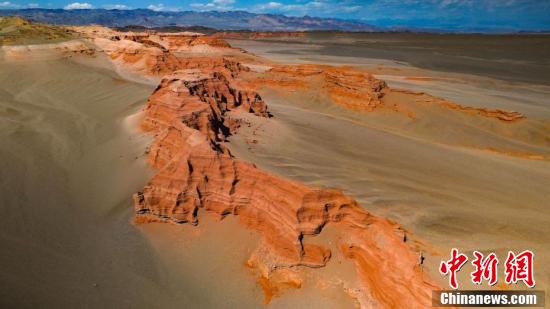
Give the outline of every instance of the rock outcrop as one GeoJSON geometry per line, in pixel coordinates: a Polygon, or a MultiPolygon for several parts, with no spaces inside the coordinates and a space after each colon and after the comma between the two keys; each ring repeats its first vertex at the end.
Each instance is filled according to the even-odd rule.
{"type": "Polygon", "coordinates": [[[304,38],[307,33],[305,32],[292,32],[279,31],[275,32],[218,32],[213,34],[213,36],[222,38],[227,39],[251,39],[255,40],[260,39],[283,38],[304,38]]]}
{"type": "Polygon", "coordinates": [[[157,46],[173,52],[181,51],[185,51],[195,46],[199,46],[203,45],[207,46],[211,46],[215,48],[231,48],[231,46],[224,40],[218,37],[199,34],[187,33],[158,33],[154,32],[148,33],[135,33],[132,32],[128,33],[117,33],[112,35],[110,39],[119,40],[129,40],[145,44],[153,44],[157,46]]]}
{"type": "Polygon", "coordinates": [[[92,40],[97,47],[108,55],[116,66],[134,73],[147,76],[159,76],[168,74],[180,68],[179,59],[168,51],[159,47],[128,40],[114,40],[103,38],[97,38],[92,40]]]}
{"type": "Polygon", "coordinates": [[[499,109],[494,109],[466,106],[441,98],[430,95],[425,93],[402,89],[391,89],[391,91],[415,96],[416,97],[415,101],[421,105],[431,105],[464,113],[481,116],[483,117],[496,119],[505,122],[515,122],[526,118],[526,116],[516,111],[507,111],[499,109]]]}
{"type": "Polygon", "coordinates": [[[513,122],[526,118],[520,112],[466,106],[420,92],[391,88],[383,81],[364,71],[346,66],[340,67],[312,64],[302,64],[300,65],[279,65],[272,68],[265,74],[252,81],[251,85],[258,89],[266,85],[275,88],[314,91],[328,98],[334,103],[353,110],[369,112],[378,111],[386,109],[403,113],[414,119],[416,106],[400,102],[394,102],[390,104],[383,97],[390,92],[397,92],[417,97],[415,101],[421,105],[429,104],[454,111],[495,119],[506,122],[513,122]]]}
{"type": "Polygon", "coordinates": [[[218,66],[225,61],[220,54],[225,50],[234,50],[240,52],[240,49],[234,49],[225,41],[221,38],[192,33],[121,32],[98,26],[70,27],[70,29],[87,38],[96,45],[98,50],[105,52],[111,59],[117,68],[148,77],[161,77],[182,68],[188,68],[194,66],[208,66],[212,68],[218,66]],[[185,52],[197,54],[192,57],[178,57],[177,53],[185,52]],[[212,55],[209,57],[203,56],[206,54],[212,55]]]}
{"type": "MultiPolygon", "coordinates": [[[[259,233],[262,240],[246,264],[258,274],[260,283],[266,292],[266,302],[283,287],[300,287],[302,280],[296,270],[302,267],[310,269],[322,267],[329,263],[334,250],[340,250],[353,261],[363,284],[356,297],[364,307],[378,306],[391,307],[423,307],[429,305],[432,285],[424,278],[418,263],[418,255],[403,242],[402,232],[397,225],[370,214],[355,201],[337,190],[312,188],[298,182],[287,180],[258,169],[252,164],[236,159],[219,142],[235,132],[239,124],[228,116],[227,111],[249,112],[261,117],[269,117],[266,105],[258,94],[253,91],[239,88],[231,76],[224,72],[196,68],[176,72],[164,78],[148,101],[143,127],[155,134],[155,140],[149,151],[149,162],[159,171],[141,191],[134,195],[136,222],[140,223],[153,221],[198,224],[201,216],[207,213],[221,219],[228,215],[237,216],[244,226],[259,233]],[[328,224],[334,226],[340,235],[338,245],[314,244],[307,241],[308,237],[320,234],[328,224]]],[[[239,64],[232,65],[220,67],[230,71],[238,71],[239,64]]]]}
{"type": "Polygon", "coordinates": [[[512,122],[520,120],[526,118],[525,115],[515,111],[508,111],[497,109],[480,108],[461,105],[447,100],[440,100],[438,103],[442,106],[451,109],[471,114],[478,115],[489,118],[494,118],[506,122],[512,122]]]}
{"type": "Polygon", "coordinates": [[[388,87],[384,81],[376,79],[372,75],[365,72],[348,67],[337,67],[325,65],[305,64],[300,65],[287,65],[277,66],[268,71],[265,77],[260,77],[257,83],[271,85],[277,87],[290,87],[298,89],[314,89],[327,95],[334,103],[356,110],[372,111],[383,106],[382,99],[388,87]]]}
{"type": "MultiPolygon", "coordinates": [[[[201,42],[229,48],[219,41],[200,37],[143,35],[102,32],[103,36],[91,38],[117,65],[147,76],[164,76],[148,101],[142,128],[154,134],[154,141],[148,150],[148,161],[158,171],[142,190],[134,195],[135,223],[166,222],[177,224],[199,224],[202,215],[211,215],[221,220],[227,216],[236,216],[242,225],[260,234],[261,240],[246,264],[256,274],[268,301],[286,288],[299,288],[305,279],[300,271],[306,269],[310,271],[326,266],[337,252],[348,258],[355,266],[362,286],[353,293],[363,307],[424,307],[429,305],[433,284],[422,274],[418,254],[403,241],[403,231],[394,223],[371,215],[355,201],[337,190],[315,188],[271,174],[234,157],[222,142],[232,134],[236,134],[240,125],[239,120],[231,118],[229,112],[251,113],[259,117],[270,117],[267,106],[250,82],[243,81],[240,75],[253,74],[246,66],[224,57],[176,56],[176,46],[186,46],[201,42]],[[322,234],[329,225],[337,235],[337,242],[311,241],[312,237],[322,234]]],[[[382,100],[387,90],[386,84],[369,74],[349,68],[338,68],[327,66],[302,65],[298,66],[277,66],[267,73],[266,83],[274,76],[294,86],[310,87],[314,83],[322,84],[322,90],[335,102],[350,108],[372,111],[383,106],[382,100]]]]}
{"type": "Polygon", "coordinates": [[[224,40],[218,37],[201,35],[197,36],[181,36],[163,33],[158,35],[162,41],[168,42],[168,48],[175,51],[189,47],[204,45],[211,46],[217,48],[231,48],[230,44],[224,40]]]}

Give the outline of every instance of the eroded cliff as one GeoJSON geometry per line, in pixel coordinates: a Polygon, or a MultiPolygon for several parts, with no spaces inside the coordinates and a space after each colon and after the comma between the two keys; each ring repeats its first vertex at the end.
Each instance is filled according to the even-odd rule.
{"type": "Polygon", "coordinates": [[[258,77],[249,84],[256,89],[267,86],[278,89],[296,89],[304,91],[313,91],[327,96],[332,102],[353,110],[368,112],[390,110],[402,113],[412,118],[416,117],[418,108],[427,105],[467,114],[491,118],[506,122],[514,122],[526,118],[523,114],[518,112],[467,106],[432,96],[426,93],[390,88],[385,82],[362,70],[346,66],[338,67],[314,64],[302,64],[298,65],[276,65],[265,74],[258,77]],[[385,100],[386,94],[397,93],[409,95],[413,100],[385,100]]]}
{"type": "Polygon", "coordinates": [[[246,264],[253,269],[266,293],[266,302],[283,287],[299,287],[303,279],[300,274],[300,268],[316,269],[329,263],[334,250],[339,250],[354,263],[362,283],[361,289],[354,295],[363,306],[400,307],[422,307],[429,304],[432,285],[421,272],[418,255],[403,241],[403,231],[395,224],[370,214],[355,201],[337,190],[314,188],[270,174],[234,157],[219,142],[235,132],[240,124],[228,116],[228,111],[252,112],[259,117],[269,117],[266,105],[256,92],[240,88],[232,76],[239,75],[239,64],[219,66],[216,70],[196,68],[178,71],[165,77],[148,101],[143,127],[155,133],[155,140],[149,151],[149,161],[158,171],[141,192],[134,194],[136,222],[140,223],[153,221],[198,224],[201,216],[210,215],[222,219],[226,216],[237,216],[244,226],[259,233],[262,239],[246,264]],[[329,225],[337,229],[338,244],[308,242],[307,238],[321,233],[329,225]]]}

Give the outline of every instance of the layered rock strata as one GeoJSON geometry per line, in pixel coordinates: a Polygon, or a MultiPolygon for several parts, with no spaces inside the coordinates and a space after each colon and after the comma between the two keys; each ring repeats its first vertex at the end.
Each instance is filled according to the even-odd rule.
{"type": "Polygon", "coordinates": [[[515,122],[526,118],[526,116],[516,111],[509,111],[498,109],[481,108],[462,105],[442,98],[435,97],[425,93],[402,89],[391,89],[391,91],[401,93],[417,96],[416,102],[425,105],[435,105],[440,107],[465,113],[473,115],[476,115],[488,118],[493,118],[505,122],[515,122]]]}
{"type": "Polygon", "coordinates": [[[415,106],[395,102],[388,104],[384,98],[390,92],[397,92],[417,97],[415,101],[421,105],[429,104],[450,110],[495,119],[506,122],[513,122],[527,118],[519,112],[466,106],[420,92],[391,88],[383,81],[377,79],[367,72],[350,67],[337,67],[325,65],[308,64],[300,65],[279,65],[272,68],[264,75],[258,78],[250,84],[256,88],[267,85],[271,87],[286,89],[298,89],[314,91],[326,95],[332,102],[353,110],[370,112],[388,109],[398,112],[402,112],[412,117],[415,115],[415,106]]]}
{"type": "Polygon", "coordinates": [[[372,215],[338,190],[311,188],[298,182],[287,180],[258,169],[254,165],[234,158],[220,142],[235,132],[240,123],[227,116],[229,111],[253,113],[259,117],[269,117],[266,105],[256,92],[239,88],[233,77],[239,73],[239,64],[221,66],[219,70],[186,69],[166,76],[148,100],[143,127],[156,135],[148,155],[149,162],[157,169],[157,173],[142,190],[134,195],[136,222],[161,222],[198,224],[201,216],[207,213],[221,219],[229,215],[238,217],[240,224],[261,234],[261,241],[247,263],[258,275],[267,300],[284,286],[299,287],[302,281],[298,270],[302,268],[312,269],[322,267],[329,263],[334,250],[339,250],[353,262],[361,279],[362,287],[355,295],[363,307],[421,307],[429,305],[432,285],[424,277],[418,264],[418,256],[403,240],[403,233],[396,224],[372,215]],[[334,226],[339,236],[337,245],[311,243],[306,239],[321,233],[329,225],[334,226]]]}
{"type": "Polygon", "coordinates": [[[308,64],[301,65],[289,65],[277,66],[271,69],[265,77],[260,78],[260,83],[264,83],[278,87],[310,88],[315,88],[327,94],[330,99],[335,103],[356,110],[361,110],[372,111],[383,106],[381,100],[388,88],[385,82],[374,78],[371,74],[348,67],[336,67],[324,65],[308,64]]]}
{"type": "Polygon", "coordinates": [[[275,32],[218,32],[213,34],[213,36],[222,38],[227,39],[251,39],[255,40],[259,39],[286,38],[302,38],[306,37],[307,32],[288,32],[279,31],[275,32]]]}
{"type": "Polygon", "coordinates": [[[182,68],[188,68],[194,66],[200,66],[212,68],[221,65],[226,65],[224,58],[218,55],[211,55],[210,57],[200,56],[202,54],[220,53],[225,50],[241,52],[241,49],[233,49],[227,42],[220,38],[193,33],[167,33],[145,32],[141,33],[125,32],[118,32],[107,28],[95,26],[86,26],[84,27],[71,27],[71,30],[79,33],[88,39],[101,51],[107,54],[118,69],[126,70],[146,77],[160,77],[182,68]],[[190,52],[200,55],[196,57],[179,57],[175,54],[182,52],[190,52]]]}

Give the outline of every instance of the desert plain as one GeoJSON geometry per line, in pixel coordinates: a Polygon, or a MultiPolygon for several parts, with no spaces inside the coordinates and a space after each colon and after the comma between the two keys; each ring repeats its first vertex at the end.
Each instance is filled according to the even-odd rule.
{"type": "MultiPolygon", "coordinates": [[[[445,44],[420,34],[318,34],[222,33],[206,36],[195,33],[128,33],[97,26],[49,29],[31,25],[34,41],[26,30],[9,38],[0,50],[1,200],[1,279],[0,304],[4,307],[45,307],[172,308],[186,306],[197,308],[281,308],[428,307],[432,289],[447,288],[447,279],[436,270],[454,247],[471,256],[471,251],[494,252],[503,260],[507,251],[534,251],[537,289],[546,290],[550,281],[550,209],[550,117],[548,71],[550,38],[545,36],[489,37],[443,35],[445,44]]],[[[461,288],[473,288],[467,270],[460,272],[461,288]]],[[[9,31],[30,26],[18,19],[9,31]]]]}

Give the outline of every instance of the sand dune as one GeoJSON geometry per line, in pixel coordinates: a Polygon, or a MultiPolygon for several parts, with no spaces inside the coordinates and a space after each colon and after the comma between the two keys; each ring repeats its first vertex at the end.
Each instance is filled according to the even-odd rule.
{"type": "MultiPolygon", "coordinates": [[[[145,243],[126,220],[128,195],[147,175],[142,162],[135,159],[142,154],[145,138],[131,134],[122,127],[125,118],[139,109],[151,88],[124,81],[109,71],[82,66],[62,59],[47,62],[33,61],[22,63],[2,62],[0,66],[2,146],[1,150],[2,208],[2,279],[6,285],[2,292],[1,303],[5,306],[66,306],[99,305],[106,300],[119,304],[116,293],[125,293],[124,278],[145,286],[149,285],[130,265],[135,262],[136,251],[146,254],[145,243]],[[121,246],[122,242],[131,243],[138,247],[121,246]],[[134,174],[126,173],[133,168],[140,171],[134,174]]],[[[135,291],[125,291],[135,297],[142,297],[135,291]]],[[[141,268],[144,273],[152,270],[141,268]]]]}

